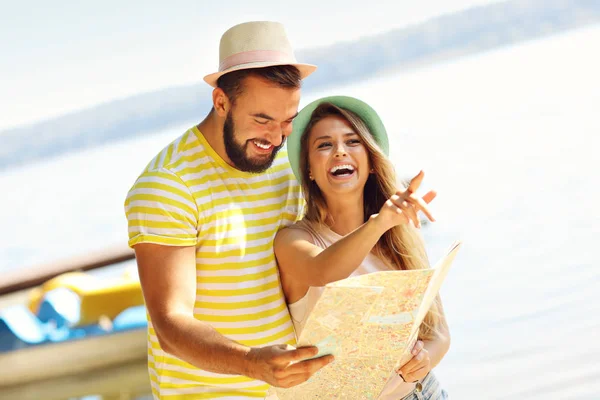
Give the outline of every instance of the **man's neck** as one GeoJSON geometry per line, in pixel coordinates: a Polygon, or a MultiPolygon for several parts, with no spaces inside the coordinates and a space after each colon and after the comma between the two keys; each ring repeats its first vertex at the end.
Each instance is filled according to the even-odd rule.
{"type": "Polygon", "coordinates": [[[226,152],[223,137],[223,131],[224,121],[217,116],[216,112],[213,111],[208,114],[204,120],[197,125],[197,127],[211,147],[225,162],[234,167],[235,167],[229,158],[226,152]]]}

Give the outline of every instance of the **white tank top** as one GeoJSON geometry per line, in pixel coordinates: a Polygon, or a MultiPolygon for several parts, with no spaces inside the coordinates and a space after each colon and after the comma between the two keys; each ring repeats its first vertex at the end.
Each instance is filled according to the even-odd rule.
{"type": "MultiPolygon", "coordinates": [[[[321,295],[323,291],[323,287],[310,287],[305,296],[288,306],[297,337],[299,337],[306,323],[308,317],[321,295]]],[[[325,249],[343,237],[334,232],[325,225],[319,225],[305,220],[301,220],[288,228],[301,229],[309,233],[315,245],[323,249],[325,249]]],[[[381,395],[377,400],[397,400],[411,392],[415,387],[415,383],[406,383],[399,377],[397,373],[392,373],[381,395]]],[[[390,270],[391,268],[379,258],[370,252],[361,264],[350,276],[356,276],[374,272],[390,270]]]]}

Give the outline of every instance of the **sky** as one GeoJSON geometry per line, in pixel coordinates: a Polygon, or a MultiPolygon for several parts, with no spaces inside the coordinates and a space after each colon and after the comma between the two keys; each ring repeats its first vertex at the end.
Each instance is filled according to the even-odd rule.
{"type": "Polygon", "coordinates": [[[0,130],[29,124],[119,98],[163,88],[200,82],[203,76],[216,70],[218,62],[218,45],[221,34],[235,24],[252,20],[270,20],[282,22],[295,49],[319,47],[342,41],[348,41],[417,23],[441,14],[492,2],[488,0],[425,0],[411,2],[394,0],[371,2],[352,0],[307,0],[295,3],[280,0],[230,1],[220,3],[195,0],[147,1],[130,0],[126,1],[107,0],[99,2],[0,0],[3,20],[0,29],[0,130]],[[376,3],[377,7],[367,6],[376,3]]]}

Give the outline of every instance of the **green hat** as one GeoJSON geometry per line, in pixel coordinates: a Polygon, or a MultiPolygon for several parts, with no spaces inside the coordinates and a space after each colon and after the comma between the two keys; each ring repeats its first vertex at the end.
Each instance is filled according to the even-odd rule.
{"type": "Polygon", "coordinates": [[[331,96],[316,100],[304,107],[293,121],[293,131],[287,139],[287,148],[289,160],[293,171],[298,181],[301,181],[300,160],[301,138],[311,118],[314,111],[320,104],[328,102],[354,113],[363,121],[383,152],[389,157],[389,144],[386,130],[379,116],[372,107],[358,99],[346,96],[331,96]]]}

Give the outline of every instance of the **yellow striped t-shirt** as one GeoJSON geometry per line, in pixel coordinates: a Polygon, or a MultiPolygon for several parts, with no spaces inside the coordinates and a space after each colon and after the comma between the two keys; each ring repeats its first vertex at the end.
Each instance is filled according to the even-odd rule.
{"type": "MultiPolygon", "coordinates": [[[[295,345],[295,336],[280,284],[273,249],[273,239],[278,229],[292,224],[301,217],[303,201],[298,183],[292,173],[284,149],[277,155],[271,167],[265,173],[255,174],[240,171],[227,164],[210,146],[195,126],[162,150],[148,165],[128,193],[125,208],[128,224],[130,247],[140,243],[152,243],[176,246],[196,246],[196,262],[197,284],[194,317],[209,324],[224,335],[247,346],[261,346],[285,343],[295,345]]],[[[157,399],[235,399],[264,398],[269,385],[244,376],[217,374],[201,370],[161,350],[149,319],[148,338],[148,363],[153,394],[157,399]]]]}

